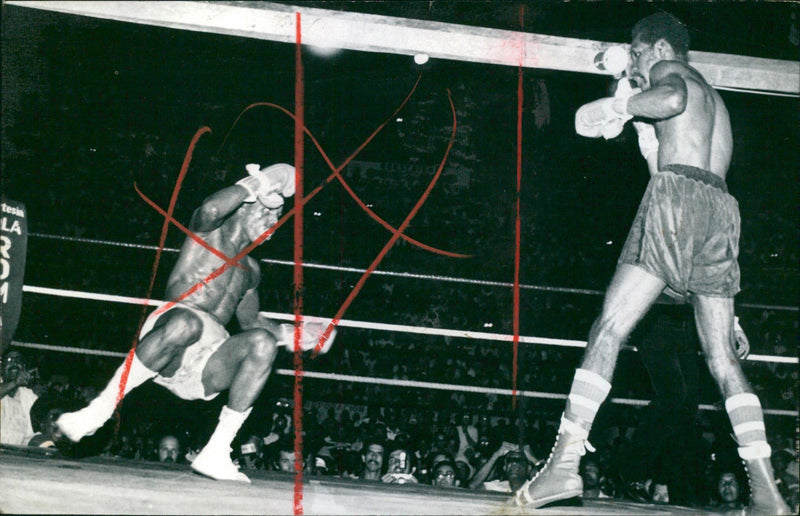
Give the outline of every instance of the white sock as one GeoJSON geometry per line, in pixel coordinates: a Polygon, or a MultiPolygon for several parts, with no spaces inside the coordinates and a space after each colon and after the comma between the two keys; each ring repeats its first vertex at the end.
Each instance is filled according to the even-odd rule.
{"type": "Polygon", "coordinates": [[[205,448],[220,448],[224,450],[229,450],[232,442],[242,425],[249,415],[252,409],[252,406],[243,412],[240,412],[230,409],[227,405],[222,407],[217,426],[205,448]]]}
{"type": "MultiPolygon", "coordinates": [[[[102,410],[110,416],[116,407],[123,374],[127,368],[124,362],[116,371],[104,390],[89,405],[102,410]]],[[[127,376],[123,393],[123,397],[135,388],[157,375],[157,372],[151,370],[142,363],[134,353],[127,376]]]]}

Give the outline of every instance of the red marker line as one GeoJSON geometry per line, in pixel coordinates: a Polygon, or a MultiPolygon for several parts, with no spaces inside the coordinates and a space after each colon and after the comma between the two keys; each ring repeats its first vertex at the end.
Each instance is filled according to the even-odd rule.
{"type": "MultiPolygon", "coordinates": [[[[353,190],[340,173],[386,125],[390,121],[394,119],[399,111],[403,108],[414,92],[419,82],[419,77],[412,90],[392,115],[388,118],[338,167],[334,165],[321,145],[312,133],[304,125],[304,131],[309,137],[332,172],[323,182],[323,184],[314,189],[304,200],[306,203],[318,193],[323,187],[334,179],[338,180],[357,204],[367,215],[393,234],[398,232],[396,229],[367,206],[353,190]]],[[[433,253],[455,258],[469,258],[473,256],[439,249],[428,245],[402,233],[401,238],[413,245],[433,253]]],[[[260,106],[274,108],[295,119],[295,115],[283,107],[273,103],[259,102],[247,106],[237,118],[237,122],[248,109],[260,106]]]]}
{"type": "Polygon", "coordinates": [[[302,331],[300,324],[303,312],[303,297],[304,283],[302,262],[303,258],[303,217],[305,200],[303,195],[304,147],[304,79],[301,40],[301,14],[296,12],[295,93],[294,156],[295,174],[294,235],[294,314],[295,318],[294,339],[294,406],[293,415],[295,430],[294,450],[295,454],[294,507],[294,514],[303,515],[303,435],[302,384],[303,368],[301,342],[302,331]]]}
{"type": "Polygon", "coordinates": [[[520,65],[518,73],[518,96],[517,109],[518,113],[517,128],[517,156],[516,173],[517,177],[516,186],[516,209],[515,232],[514,274],[513,287],[513,308],[512,385],[512,409],[516,407],[518,364],[518,351],[520,336],[520,266],[521,258],[520,254],[521,244],[521,188],[522,166],[522,123],[523,101],[523,71],[520,65]]]}
{"type": "MultiPolygon", "coordinates": [[[[516,408],[517,397],[518,351],[520,336],[520,304],[521,220],[520,212],[521,208],[522,153],[522,146],[523,140],[522,136],[523,100],[524,96],[523,83],[524,43],[521,41],[518,72],[517,99],[516,172],[516,205],[514,267],[513,296],[513,326],[512,367],[512,410],[516,408]]],[[[524,18],[525,6],[521,4],[519,12],[520,24],[524,28],[524,18]]]]}
{"type": "MultiPolygon", "coordinates": [[[[163,250],[169,225],[173,224],[199,244],[223,260],[223,265],[179,296],[161,306],[154,314],[163,313],[181,301],[221,275],[231,266],[241,267],[240,260],[269,237],[291,216],[296,213],[300,215],[295,222],[295,260],[300,276],[295,275],[295,303],[296,321],[302,314],[302,210],[305,203],[312,198],[328,183],[336,178],[361,208],[371,217],[392,233],[390,240],[370,267],[365,273],[320,340],[317,347],[318,351],[368,278],[399,238],[403,238],[414,245],[433,252],[453,257],[465,258],[471,256],[437,249],[410,238],[403,233],[426,200],[439,178],[454,141],[456,126],[456,113],[448,90],[448,96],[453,114],[453,132],[444,157],[432,181],[400,228],[394,228],[365,205],[341,175],[341,171],[387,124],[403,108],[414,92],[419,82],[419,77],[411,91],[391,117],[387,118],[340,166],[335,167],[315,137],[303,124],[303,93],[300,36],[300,16],[298,12],[298,44],[297,59],[298,69],[296,89],[296,116],[278,105],[266,103],[257,103],[249,106],[240,114],[257,105],[264,105],[280,109],[295,120],[296,171],[299,188],[294,208],[252,243],[232,258],[219,251],[176,221],[173,216],[175,204],[199,137],[212,130],[205,126],[196,132],[187,151],[167,210],[165,211],[147,197],[134,184],[137,194],[165,218],[146,298],[151,298],[160,256],[163,250]],[[307,196],[303,196],[302,181],[303,147],[303,135],[307,133],[333,172],[324,182],[307,196]]],[[[122,399],[140,331],[144,324],[146,309],[144,310],[130,351],[126,359],[118,396],[118,403],[122,399]]],[[[302,514],[302,469],[296,478],[295,510],[302,514]]],[[[299,381],[302,377],[302,362],[300,354],[296,353],[297,366],[295,397],[301,402],[302,386],[299,381]]],[[[300,411],[296,416],[296,428],[302,428],[302,403],[296,403],[300,411]]],[[[297,327],[295,337],[295,351],[299,350],[300,331],[297,327]]],[[[302,450],[302,433],[296,432],[299,437],[298,448],[302,450]]]]}
{"type": "Polygon", "coordinates": [[[434,176],[426,189],[406,218],[384,247],[366,270],[339,309],[317,344],[312,357],[316,356],[352,302],[360,291],[367,279],[377,267],[411,222],[427,199],[440,176],[450,151],[454,143],[457,125],[457,116],[450,93],[448,89],[448,97],[453,118],[452,133],[444,155],[434,176]]]}
{"type": "MultiPolygon", "coordinates": [[[[158,247],[151,274],[150,282],[147,291],[146,298],[149,302],[151,298],[160,259],[165,243],[166,237],[174,210],[178,195],[192,158],[193,151],[199,139],[203,134],[212,132],[209,127],[202,127],[196,132],[191,140],[183,161],[179,175],[171,197],[165,220],[163,224],[158,247]]],[[[126,385],[135,350],[138,343],[138,337],[144,324],[147,307],[148,306],[144,304],[139,322],[138,328],[134,335],[131,349],[126,358],[125,363],[125,367],[120,379],[119,388],[116,401],[118,406],[124,395],[126,385]]],[[[117,426],[114,428],[118,430],[119,422],[119,411],[115,410],[117,426]]]]}
{"type": "Polygon", "coordinates": [[[231,262],[232,265],[242,269],[246,267],[238,262],[234,262],[223,253],[209,244],[208,243],[171,216],[153,201],[140,191],[137,184],[134,182],[134,189],[145,202],[153,208],[167,220],[173,224],[195,242],[219,258],[226,262],[231,262]]]}

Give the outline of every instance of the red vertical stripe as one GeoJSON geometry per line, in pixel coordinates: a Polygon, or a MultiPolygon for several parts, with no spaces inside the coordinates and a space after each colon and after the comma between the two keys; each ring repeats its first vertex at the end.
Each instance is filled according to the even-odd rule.
{"type": "Polygon", "coordinates": [[[295,371],[293,416],[295,429],[295,459],[294,514],[303,514],[303,454],[302,387],[303,367],[299,325],[303,311],[303,270],[302,266],[303,254],[303,212],[304,198],[303,181],[304,159],[304,79],[302,58],[301,15],[298,11],[296,15],[296,41],[295,118],[294,135],[295,153],[294,160],[296,185],[294,215],[294,305],[295,324],[294,345],[294,363],[295,371]]]}
{"type": "MultiPolygon", "coordinates": [[[[207,132],[211,132],[210,127],[201,127],[193,136],[188,148],[172,194],[162,229],[158,247],[152,269],[151,276],[146,295],[147,300],[151,299],[160,260],[165,244],[167,234],[181,187],[192,159],[193,152],[200,137],[207,132]]],[[[125,360],[125,367],[121,376],[116,401],[117,406],[121,402],[124,396],[127,382],[139,335],[144,324],[148,308],[145,303],[142,310],[137,330],[133,338],[132,346],[125,360]]],[[[119,412],[115,411],[116,422],[115,433],[119,430],[119,412]]]]}
{"type": "MultiPolygon", "coordinates": [[[[520,204],[521,192],[522,164],[522,128],[523,106],[523,75],[524,41],[520,41],[520,59],[518,72],[517,103],[517,133],[516,146],[517,150],[516,163],[516,209],[515,232],[515,244],[513,298],[513,347],[512,370],[512,409],[516,408],[516,398],[518,367],[518,351],[520,335],[520,264],[521,230],[520,204]]],[[[524,26],[524,6],[520,6],[520,24],[524,26]]]]}

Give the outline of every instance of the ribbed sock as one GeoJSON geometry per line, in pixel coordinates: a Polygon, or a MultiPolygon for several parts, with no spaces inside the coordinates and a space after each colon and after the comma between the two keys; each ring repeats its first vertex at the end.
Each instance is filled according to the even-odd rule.
{"type": "Polygon", "coordinates": [[[594,372],[578,368],[575,373],[574,379],[568,397],[567,406],[565,410],[565,418],[574,423],[580,424],[588,433],[601,405],[605,400],[611,388],[610,383],[594,372]]]}
{"type": "Polygon", "coordinates": [[[771,449],[768,444],[761,405],[757,395],[750,393],[742,393],[730,397],[724,402],[737,441],[740,447],[739,453],[742,458],[747,460],[759,458],[770,458],[771,449]]]}

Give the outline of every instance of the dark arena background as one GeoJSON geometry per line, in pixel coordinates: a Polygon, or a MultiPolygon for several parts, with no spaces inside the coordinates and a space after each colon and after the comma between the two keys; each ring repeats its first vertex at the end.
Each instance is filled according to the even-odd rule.
{"type": "MultiPolygon", "coordinates": [[[[507,54],[520,53],[515,37],[528,33],[552,36],[568,50],[582,41],[626,44],[636,20],[662,10],[676,15],[690,30],[692,50],[714,55],[729,72],[738,66],[726,54],[798,64],[798,4],[775,2],[406,2],[165,2],[177,10],[248,7],[268,11],[326,15],[355,25],[373,15],[397,18],[399,25],[433,30],[429,60],[413,53],[302,46],[302,77],[298,78],[294,31],[283,41],[256,38],[258,24],[242,18],[240,33],[216,34],[195,17],[173,27],[146,22],[148,8],[129,20],[70,12],[72,2],[4,2],[2,8],[2,158],[3,232],[11,230],[5,203],[24,204],[28,226],[19,325],[2,347],[22,352],[38,395],[59,400],[63,409],[79,408],[104,386],[132,346],[148,300],[160,301],[185,236],[147,201],[166,211],[175,194],[174,219],[185,225],[205,197],[245,176],[245,163],[294,163],[296,95],[302,82],[304,191],[301,262],[295,262],[296,226],[292,217],[264,244],[250,253],[262,265],[261,310],[291,322],[299,294],[304,315],[340,319],[332,350],[315,357],[282,351],[253,412],[235,441],[233,454],[253,484],[218,482],[193,474],[184,455],[203,445],[215,426],[225,394],[210,402],[185,402],[150,382],[130,393],[103,429],[72,447],[0,446],[0,511],[5,513],[502,514],[509,494],[467,488],[471,476],[507,441],[525,450],[531,474],[546,461],[573,376],[649,177],[632,126],[612,141],[575,135],[574,112],[584,103],[609,94],[614,78],[570,56],[562,69],[436,57],[436,42],[497,30],[509,35],[507,54]],[[418,459],[415,485],[380,484],[358,479],[364,442],[376,435],[409,448],[418,459]],[[461,459],[458,488],[442,489],[433,484],[431,454],[446,450],[461,459]],[[302,473],[274,471],[276,441],[289,440],[303,453],[302,473]],[[167,433],[178,437],[184,450],[177,464],[158,463],[157,442],[167,433]]],[[[582,507],[543,508],[542,514],[697,514],[722,510],[716,481],[723,470],[745,478],[719,392],[702,360],[689,306],[659,301],[622,350],[611,393],[589,436],[597,451],[584,457],[600,468],[599,497],[584,499],[582,507]],[[687,443],[672,436],[655,456],[648,480],[681,477],[692,495],[662,504],[631,495],[627,466],[638,426],[653,416],[654,389],[636,347],[651,343],[679,347],[697,369],[689,387],[698,406],[690,465],[670,458],[687,443]]],[[[768,437],[796,485],[798,445],[799,137],[797,88],[782,91],[754,72],[739,79],[746,86],[718,88],[730,112],[735,147],[727,183],[741,210],[741,291],[736,297],[736,314],[751,343],[751,355],[741,364],[764,408],[768,437]]],[[[673,407],[661,407],[659,417],[670,419],[673,407]]],[[[746,480],[741,480],[741,503],[747,503],[746,480]]],[[[502,480],[502,460],[490,477],[502,480]]]]}

